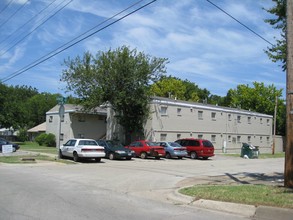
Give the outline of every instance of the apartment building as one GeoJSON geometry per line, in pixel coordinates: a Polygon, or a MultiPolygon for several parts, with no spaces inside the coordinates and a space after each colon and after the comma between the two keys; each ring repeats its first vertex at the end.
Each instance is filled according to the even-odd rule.
{"type": "Polygon", "coordinates": [[[271,152],[272,142],[272,136],[273,116],[245,110],[223,107],[212,105],[183,101],[158,97],[153,97],[150,104],[151,110],[151,117],[147,122],[145,128],[145,134],[146,138],[155,141],[174,141],[181,138],[201,138],[210,140],[214,145],[217,152],[226,152],[230,153],[237,152],[241,149],[243,142],[251,144],[255,146],[259,146],[261,152],[271,152]]]}

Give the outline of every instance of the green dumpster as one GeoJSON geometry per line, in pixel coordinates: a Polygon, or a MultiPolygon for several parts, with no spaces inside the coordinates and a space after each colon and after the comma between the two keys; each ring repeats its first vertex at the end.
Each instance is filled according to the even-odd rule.
{"type": "Polygon", "coordinates": [[[241,157],[246,158],[252,159],[257,158],[258,158],[259,154],[259,148],[256,146],[250,145],[252,144],[242,143],[241,153],[241,157]]]}

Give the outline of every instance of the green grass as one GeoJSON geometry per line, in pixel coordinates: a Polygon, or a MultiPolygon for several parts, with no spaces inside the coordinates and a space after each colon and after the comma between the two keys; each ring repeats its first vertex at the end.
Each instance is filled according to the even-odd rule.
{"type": "Polygon", "coordinates": [[[57,148],[55,147],[49,147],[43,146],[39,146],[38,143],[34,142],[26,142],[22,143],[18,143],[20,146],[20,150],[36,152],[43,153],[48,153],[52,154],[57,155],[57,148]]]}
{"type": "Polygon", "coordinates": [[[277,207],[286,208],[293,208],[293,189],[288,189],[283,187],[262,185],[237,185],[233,186],[221,185],[197,185],[195,186],[181,189],[179,192],[183,194],[195,197],[196,200],[201,199],[206,199],[220,201],[237,203],[253,205],[257,206],[261,205],[277,207]]]}

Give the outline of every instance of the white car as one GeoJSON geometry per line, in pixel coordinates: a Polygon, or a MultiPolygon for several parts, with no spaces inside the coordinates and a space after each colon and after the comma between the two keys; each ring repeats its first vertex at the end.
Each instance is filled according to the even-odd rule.
{"type": "Polygon", "coordinates": [[[82,158],[85,159],[94,159],[98,162],[100,162],[102,157],[105,157],[105,154],[104,147],[98,145],[98,144],[95,140],[91,139],[69,139],[64,145],[60,146],[59,151],[59,156],[60,158],[69,157],[73,158],[74,161],[77,162],[82,158]]]}

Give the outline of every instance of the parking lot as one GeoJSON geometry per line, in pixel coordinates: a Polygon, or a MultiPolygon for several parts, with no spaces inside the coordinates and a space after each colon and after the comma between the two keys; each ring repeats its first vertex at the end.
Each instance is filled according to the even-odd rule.
{"type": "Polygon", "coordinates": [[[212,180],[219,182],[219,177],[225,177],[230,181],[241,181],[244,176],[251,178],[259,176],[272,175],[266,181],[270,183],[282,184],[280,180],[284,165],[284,159],[258,159],[248,160],[237,157],[229,157],[218,155],[208,160],[193,160],[188,158],[180,159],[149,159],[145,160],[137,158],[130,160],[112,160],[102,159],[102,163],[86,162],[68,165],[54,162],[46,162],[34,164],[0,164],[0,187],[7,190],[1,190],[0,217],[8,217],[12,219],[31,219],[29,218],[19,218],[19,213],[37,218],[44,213],[51,219],[58,215],[49,212],[48,208],[57,212],[60,219],[82,219],[86,216],[90,219],[99,219],[96,215],[103,213],[103,219],[113,219],[119,216],[123,219],[127,218],[131,219],[164,219],[168,218],[179,219],[193,219],[196,215],[205,214],[197,219],[209,219],[213,218],[224,219],[237,219],[235,216],[191,209],[179,205],[178,201],[173,201],[170,195],[178,188],[212,180]],[[6,206],[11,202],[17,211],[8,212],[6,206]],[[183,216],[174,217],[175,213],[181,213],[183,216]],[[153,210],[150,214],[146,209],[153,210]]]}

